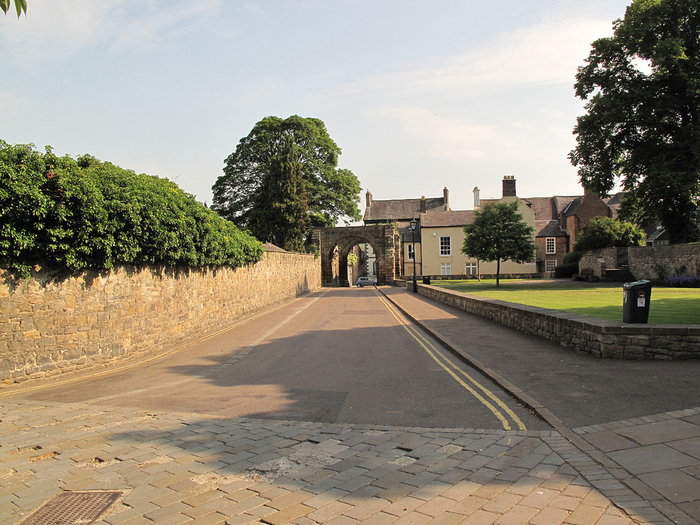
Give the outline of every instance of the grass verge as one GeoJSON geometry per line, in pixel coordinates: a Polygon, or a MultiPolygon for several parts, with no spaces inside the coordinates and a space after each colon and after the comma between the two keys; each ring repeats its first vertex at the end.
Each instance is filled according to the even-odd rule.
{"type": "MultiPolygon", "coordinates": [[[[564,311],[604,319],[622,322],[623,283],[587,283],[571,281],[521,281],[501,280],[501,286],[497,288],[494,281],[486,280],[480,281],[469,280],[465,281],[433,281],[433,285],[492,299],[564,311]]],[[[649,317],[649,324],[700,324],[700,288],[675,288],[654,286],[652,290],[649,317]]]]}

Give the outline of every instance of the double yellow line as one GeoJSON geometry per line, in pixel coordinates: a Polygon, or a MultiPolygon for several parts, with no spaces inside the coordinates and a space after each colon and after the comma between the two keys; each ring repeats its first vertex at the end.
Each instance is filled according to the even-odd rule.
{"type": "Polygon", "coordinates": [[[500,422],[505,430],[512,430],[511,421],[520,430],[527,430],[521,419],[502,401],[491,391],[451,361],[400,313],[398,309],[376,290],[376,294],[391,314],[428,354],[432,359],[480,402],[493,413],[500,422]]]}

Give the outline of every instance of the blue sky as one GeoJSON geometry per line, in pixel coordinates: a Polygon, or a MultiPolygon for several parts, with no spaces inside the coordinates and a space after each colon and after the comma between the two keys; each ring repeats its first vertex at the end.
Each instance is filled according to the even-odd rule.
{"type": "Polygon", "coordinates": [[[29,0],[27,16],[0,15],[0,138],[10,143],[33,143],[40,149],[51,144],[56,154],[76,156],[87,153],[129,169],[169,178],[201,201],[211,202],[211,187],[221,172],[224,160],[259,120],[272,114],[284,118],[293,114],[322,119],[342,152],[338,166],[353,171],[362,184],[361,205],[368,189],[377,200],[441,195],[443,186],[449,187],[452,209],[472,209],[472,188],[479,186],[482,198],[500,197],[502,176],[515,175],[520,197],[582,194],[577,175],[566,156],[576,143],[571,131],[584,106],[574,95],[575,74],[595,39],[612,35],[612,21],[622,17],[631,0],[430,0],[228,0],[29,0]]]}

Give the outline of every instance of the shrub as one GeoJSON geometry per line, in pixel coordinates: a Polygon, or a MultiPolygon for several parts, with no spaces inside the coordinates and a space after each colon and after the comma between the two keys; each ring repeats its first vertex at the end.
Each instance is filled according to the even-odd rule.
{"type": "Polygon", "coordinates": [[[555,278],[569,278],[578,273],[578,262],[575,263],[563,264],[556,266],[554,272],[555,278]]]}
{"type": "Polygon", "coordinates": [[[675,276],[668,279],[668,286],[675,287],[685,287],[700,288],[700,276],[675,276]]]}
{"type": "Polygon", "coordinates": [[[86,155],[74,160],[68,156],[59,158],[47,147],[45,154],[37,152],[32,145],[10,145],[0,140],[0,263],[27,278],[35,264],[56,271],[105,270],[120,264],[157,264],[195,266],[239,266],[258,261],[262,255],[262,245],[254,238],[223,219],[166,179],[136,173],[86,155]]]}

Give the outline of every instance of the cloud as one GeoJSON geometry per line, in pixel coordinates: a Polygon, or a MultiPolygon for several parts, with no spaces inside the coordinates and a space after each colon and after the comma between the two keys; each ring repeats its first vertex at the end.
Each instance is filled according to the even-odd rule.
{"type": "Polygon", "coordinates": [[[200,0],[196,2],[182,2],[175,4],[168,4],[167,8],[152,9],[131,15],[128,20],[122,20],[118,31],[114,35],[112,49],[122,51],[133,51],[148,46],[156,46],[163,43],[176,41],[184,35],[211,30],[211,16],[218,11],[222,4],[222,0],[200,0]]]}
{"type": "Polygon", "coordinates": [[[426,150],[433,156],[445,159],[482,158],[488,156],[493,148],[495,142],[500,141],[497,135],[497,130],[495,126],[478,124],[471,122],[439,117],[431,110],[427,108],[409,107],[395,107],[381,110],[376,114],[381,117],[388,117],[401,121],[400,129],[408,135],[425,141],[426,150]]]}
{"type": "Polygon", "coordinates": [[[84,49],[97,45],[106,44],[114,52],[130,52],[176,40],[184,34],[202,30],[221,6],[223,0],[209,0],[169,2],[164,7],[161,3],[132,0],[53,0],[45,3],[30,4],[27,15],[14,23],[4,23],[0,37],[0,50],[17,64],[25,68],[38,67],[62,61],[84,49]]]}
{"type": "Polygon", "coordinates": [[[593,19],[571,18],[500,34],[480,46],[444,58],[438,57],[417,63],[396,64],[392,71],[346,84],[339,89],[340,94],[350,95],[380,90],[404,94],[440,93],[463,99],[465,92],[482,92],[529,84],[542,85],[561,83],[572,83],[577,68],[588,54],[591,42],[602,35],[609,33],[610,22],[593,19]]]}

